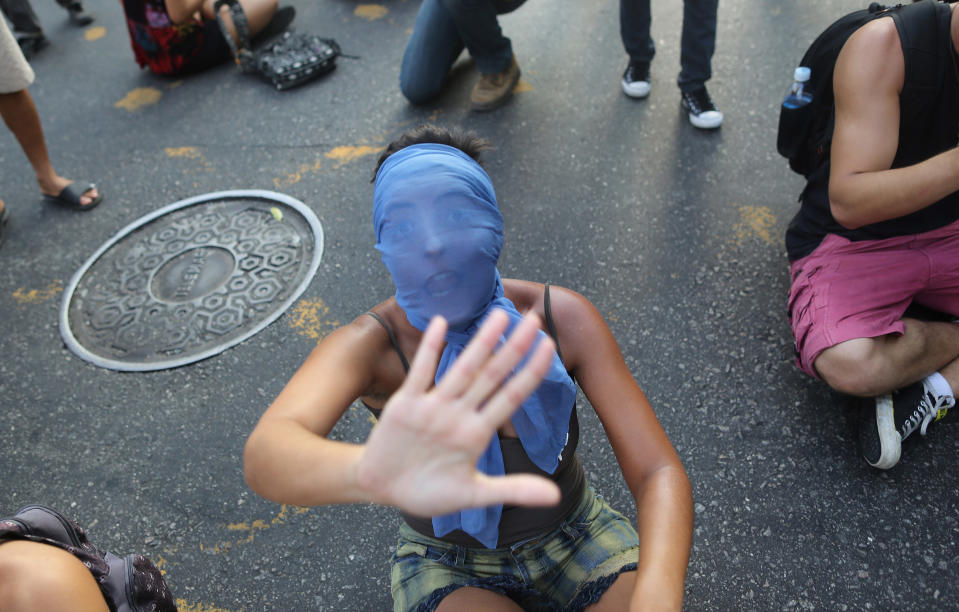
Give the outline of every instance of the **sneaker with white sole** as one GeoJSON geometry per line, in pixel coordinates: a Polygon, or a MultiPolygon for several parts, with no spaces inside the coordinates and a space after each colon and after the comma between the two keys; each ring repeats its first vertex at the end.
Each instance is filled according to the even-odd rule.
{"type": "Polygon", "coordinates": [[[955,404],[955,397],[939,396],[923,380],[901,389],[863,402],[860,414],[859,446],[864,458],[871,466],[881,469],[889,469],[896,465],[901,457],[902,443],[906,438],[918,429],[921,435],[926,435],[929,424],[942,419],[955,404]]]}
{"type": "Polygon", "coordinates": [[[630,61],[622,76],[621,85],[623,92],[628,96],[634,98],[644,98],[649,95],[651,87],[649,73],[650,62],[636,62],[630,61]]]}
{"type": "Polygon", "coordinates": [[[688,92],[682,92],[682,106],[688,113],[689,120],[693,126],[702,129],[714,129],[719,127],[723,120],[723,115],[716,107],[709,95],[705,87],[688,92]]]}

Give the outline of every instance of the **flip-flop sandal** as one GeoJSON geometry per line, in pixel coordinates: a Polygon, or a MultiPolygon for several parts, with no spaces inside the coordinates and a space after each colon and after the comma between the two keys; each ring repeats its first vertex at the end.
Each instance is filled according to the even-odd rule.
{"type": "Polygon", "coordinates": [[[102,194],[98,194],[96,198],[90,203],[86,205],[82,204],[80,198],[87,192],[95,188],[94,183],[88,183],[85,188],[79,189],[80,181],[69,183],[57,196],[52,196],[44,194],[44,198],[49,202],[72,210],[86,211],[96,207],[102,200],[102,194]]]}

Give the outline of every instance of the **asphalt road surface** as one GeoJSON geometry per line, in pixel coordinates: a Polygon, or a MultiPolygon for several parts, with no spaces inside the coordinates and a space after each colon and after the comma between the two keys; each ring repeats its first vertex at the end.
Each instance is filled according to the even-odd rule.
{"type": "MultiPolygon", "coordinates": [[[[0,194],[13,214],[0,256],[0,514],[28,503],[47,503],[73,516],[103,549],[146,553],[161,566],[183,611],[384,610],[391,608],[388,564],[399,519],[393,510],[365,506],[310,509],[272,504],[249,491],[242,480],[241,449],[256,420],[320,337],[391,295],[392,284],[372,245],[370,175],[377,152],[404,130],[427,121],[475,129],[497,145],[486,159],[507,225],[502,275],[559,284],[586,294],[606,317],[688,471],[695,495],[695,535],[687,582],[687,610],[933,610],[959,607],[959,507],[956,428],[943,424],[907,447],[900,465],[887,473],[870,469],[855,450],[857,416],[840,396],[795,369],[785,307],[788,282],[783,236],[803,182],[774,151],[778,106],[805,47],[824,26],[866,1],[723,0],[710,91],[727,119],[711,134],[691,128],[680,108],[677,86],[681,2],[654,1],[653,31],[658,47],[648,100],[627,99],[618,86],[626,61],[619,38],[617,2],[531,1],[502,20],[524,73],[513,101],[493,114],[471,114],[467,108],[476,67],[464,61],[440,99],[426,107],[409,106],[397,88],[399,60],[419,3],[409,0],[367,5],[345,0],[294,1],[299,30],[337,39],[346,55],[332,74],[301,88],[281,93],[228,65],[184,80],[159,79],[136,68],[119,2],[87,0],[98,20],[88,28],[74,28],[51,0],[33,0],[52,43],[32,61],[38,78],[30,89],[42,118],[54,165],[63,176],[97,181],[106,201],[88,215],[43,204],[25,159],[9,131],[0,130],[0,194]],[[196,364],[149,373],[119,373],[84,362],[65,348],[56,326],[65,288],[83,262],[122,227],[175,200],[225,189],[269,189],[303,201],[323,224],[326,249],[315,277],[287,314],[245,342],[196,364]]],[[[635,515],[613,454],[589,405],[581,402],[582,458],[592,483],[614,506],[635,515]]],[[[362,440],[372,423],[356,405],[334,431],[341,440],[362,440]]]]}

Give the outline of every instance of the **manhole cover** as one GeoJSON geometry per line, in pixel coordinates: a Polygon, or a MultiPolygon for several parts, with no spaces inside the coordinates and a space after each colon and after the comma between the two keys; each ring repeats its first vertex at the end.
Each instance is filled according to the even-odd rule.
{"type": "Polygon", "coordinates": [[[60,316],[60,332],[67,346],[80,357],[106,368],[129,371],[148,371],[175,367],[213,356],[255,334],[280,316],[306,288],[318,267],[323,248],[323,229],[313,212],[297,200],[275,192],[250,190],[217,192],[188,199],[164,207],[127,226],[97,250],[77,272],[66,289],[60,316]]]}

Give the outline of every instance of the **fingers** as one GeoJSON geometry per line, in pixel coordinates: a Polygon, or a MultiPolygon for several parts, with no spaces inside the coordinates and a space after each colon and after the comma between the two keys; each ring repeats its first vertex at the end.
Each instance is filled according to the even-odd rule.
{"type": "Polygon", "coordinates": [[[488,400],[480,415],[491,426],[495,428],[500,426],[522,403],[539,385],[543,377],[548,371],[554,357],[554,343],[548,338],[542,338],[526,365],[520,370],[488,400]]]}
{"type": "Polygon", "coordinates": [[[540,332],[539,319],[534,315],[528,315],[516,326],[508,339],[483,366],[471,384],[464,393],[464,401],[469,405],[481,406],[497,390],[530,351],[540,332]]]}
{"type": "Polygon", "coordinates": [[[475,506],[486,506],[496,504],[503,504],[523,506],[550,506],[558,504],[561,497],[559,488],[556,483],[544,477],[530,474],[521,474],[492,477],[479,473],[476,477],[475,506]]]}
{"type": "Polygon", "coordinates": [[[475,380],[477,375],[497,346],[509,323],[509,316],[501,310],[495,308],[480,327],[465,349],[458,357],[437,386],[437,391],[445,397],[452,398],[459,397],[475,380]]]}
{"type": "Polygon", "coordinates": [[[444,345],[447,326],[445,319],[440,316],[435,316],[430,322],[425,332],[401,389],[416,391],[426,391],[433,384],[440,354],[444,345]]]}

